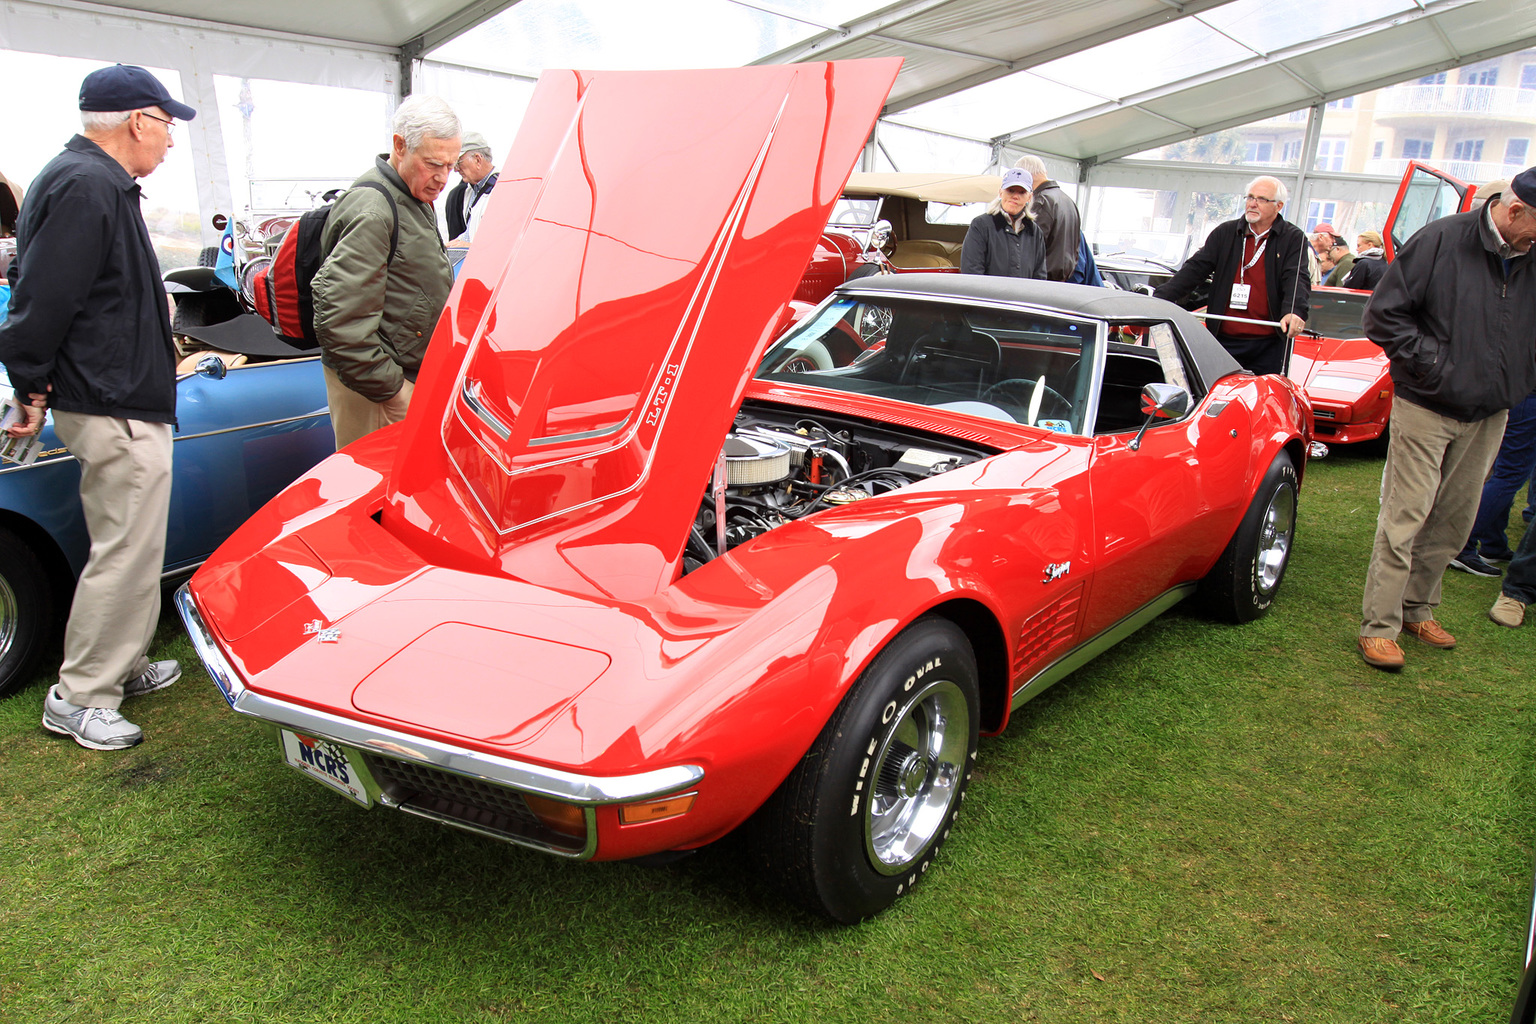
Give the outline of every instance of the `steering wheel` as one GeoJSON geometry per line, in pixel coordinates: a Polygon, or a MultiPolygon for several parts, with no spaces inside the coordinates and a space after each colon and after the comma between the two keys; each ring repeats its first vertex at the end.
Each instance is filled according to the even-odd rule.
{"type": "Polygon", "coordinates": [[[1012,378],[1000,381],[988,387],[981,396],[981,400],[995,404],[1000,399],[1011,407],[1027,409],[1026,425],[1035,425],[1043,412],[1048,419],[1072,419],[1074,410],[1071,402],[1047,384],[1045,375],[1041,375],[1038,379],[1012,378]]]}

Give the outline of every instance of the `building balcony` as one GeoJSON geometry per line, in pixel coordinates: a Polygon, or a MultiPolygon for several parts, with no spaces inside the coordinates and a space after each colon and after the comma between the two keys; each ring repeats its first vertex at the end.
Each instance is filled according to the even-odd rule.
{"type": "Polygon", "coordinates": [[[1510,87],[1446,84],[1431,85],[1411,84],[1384,89],[1377,96],[1375,111],[1376,119],[1381,122],[1412,117],[1419,118],[1447,117],[1529,121],[1536,117],[1536,90],[1510,87]]]}
{"type": "MultiPolygon", "coordinates": [[[[1477,185],[1494,179],[1510,177],[1524,169],[1519,165],[1505,165],[1499,162],[1483,161],[1474,162],[1469,161],[1431,159],[1422,162],[1472,185],[1477,185]]],[[[1380,159],[1367,161],[1363,173],[1385,175],[1400,179],[1409,163],[1408,159],[1380,159]]]]}

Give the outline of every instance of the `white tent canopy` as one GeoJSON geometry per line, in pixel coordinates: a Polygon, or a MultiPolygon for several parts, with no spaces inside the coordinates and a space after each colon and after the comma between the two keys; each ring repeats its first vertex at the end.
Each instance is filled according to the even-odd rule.
{"type": "MultiPolygon", "coordinates": [[[[366,0],[344,5],[300,0],[154,0],[132,3],[87,3],[80,0],[6,0],[0,7],[0,49],[136,63],[179,71],[184,99],[204,113],[190,127],[202,208],[231,207],[213,77],[245,76],[405,95],[420,76],[474,69],[483,82],[529,81],[545,67],[691,67],[898,55],[905,61],[882,120],[881,138],[917,131],[968,142],[971,167],[896,167],[900,170],[996,170],[1024,151],[1042,154],[1055,175],[1067,181],[1146,184],[1146,176],[1169,173],[1124,160],[1135,153],[1289,111],[1321,108],[1326,101],[1536,45],[1536,5],[1526,0],[1006,0],[724,0],[366,0]]],[[[1309,121],[1307,145],[1293,178],[1303,183],[1319,133],[1309,121]]],[[[1243,171],[1193,166],[1177,173],[1208,174],[1207,185],[1243,171]]],[[[1356,182],[1367,191],[1384,187],[1383,176],[1356,182]]]]}

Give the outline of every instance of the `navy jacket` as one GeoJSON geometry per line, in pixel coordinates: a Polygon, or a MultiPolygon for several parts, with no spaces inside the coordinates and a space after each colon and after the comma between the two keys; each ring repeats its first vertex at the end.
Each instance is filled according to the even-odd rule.
{"type": "Polygon", "coordinates": [[[1358,257],[1350,271],[1343,281],[1343,287],[1360,290],[1372,290],[1384,275],[1388,264],[1382,256],[1374,257],[1358,257]]]}
{"type": "Polygon", "coordinates": [[[52,385],[49,405],[56,410],[175,424],[175,352],[161,270],[140,210],[141,189],[131,176],[96,144],[78,134],[37,176],[23,202],[18,222],[17,255],[8,273],[12,289],[10,316],[0,326],[0,359],[18,393],[43,393],[52,385]]]}
{"type": "Polygon", "coordinates": [[[973,220],[962,244],[961,273],[1045,280],[1046,276],[1045,263],[1045,243],[1043,235],[1032,219],[1026,218],[1020,232],[1011,231],[1004,213],[984,213],[973,220]]]}

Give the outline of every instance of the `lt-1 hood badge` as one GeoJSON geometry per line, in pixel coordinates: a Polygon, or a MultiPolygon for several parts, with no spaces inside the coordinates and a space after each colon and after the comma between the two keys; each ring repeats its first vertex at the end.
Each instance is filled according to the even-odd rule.
{"type": "Polygon", "coordinates": [[[1069,560],[1068,562],[1050,564],[1045,567],[1045,573],[1042,583],[1049,583],[1063,577],[1069,573],[1071,568],[1071,564],[1069,560]]]}
{"type": "Polygon", "coordinates": [[[304,629],[305,635],[318,635],[320,642],[331,643],[339,642],[341,638],[341,630],[337,627],[323,627],[321,621],[317,619],[305,624],[304,629]]]}

